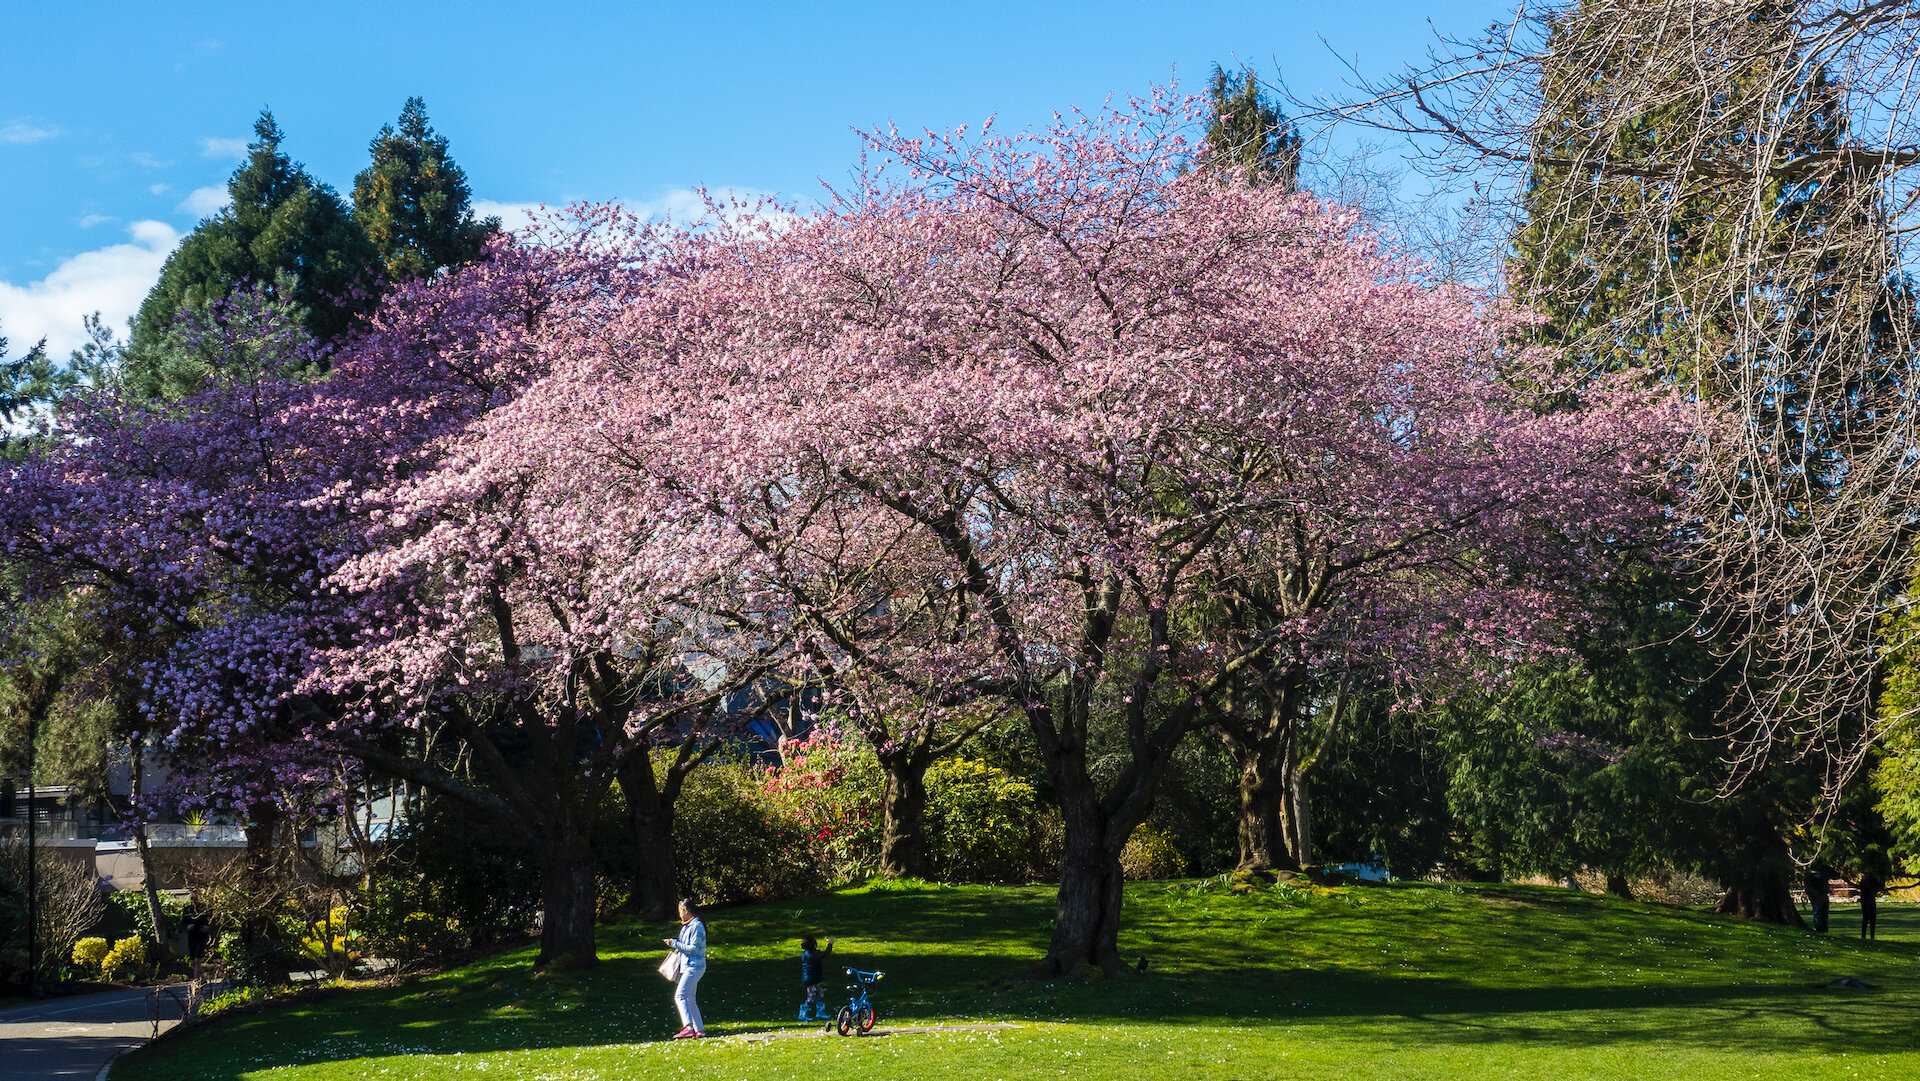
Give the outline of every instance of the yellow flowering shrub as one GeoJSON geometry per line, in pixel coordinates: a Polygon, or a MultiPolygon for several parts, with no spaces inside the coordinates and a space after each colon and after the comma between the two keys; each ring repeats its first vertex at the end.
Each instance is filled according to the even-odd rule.
{"type": "Polygon", "coordinates": [[[76,942],[72,954],[72,961],[75,965],[94,970],[99,971],[111,948],[107,940],[101,937],[85,937],[76,942]]]}
{"type": "Polygon", "coordinates": [[[1143,880],[1180,877],[1186,871],[1186,861],[1176,847],[1170,834],[1163,829],[1144,825],[1135,830],[1123,849],[1120,860],[1124,876],[1130,880],[1143,880]]]}

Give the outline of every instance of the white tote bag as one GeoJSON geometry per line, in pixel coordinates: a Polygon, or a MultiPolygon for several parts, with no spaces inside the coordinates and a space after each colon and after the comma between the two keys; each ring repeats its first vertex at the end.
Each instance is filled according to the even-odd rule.
{"type": "Polygon", "coordinates": [[[681,954],[676,950],[671,950],[663,959],[658,968],[660,975],[668,981],[677,981],[680,975],[683,962],[681,954]]]}

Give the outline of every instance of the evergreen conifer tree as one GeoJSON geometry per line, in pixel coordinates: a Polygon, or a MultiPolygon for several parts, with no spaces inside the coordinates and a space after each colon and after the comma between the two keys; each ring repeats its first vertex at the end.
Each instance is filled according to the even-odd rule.
{"type": "Polygon", "coordinates": [[[471,208],[471,195],[464,172],[448,154],[448,140],[431,128],[422,98],[408,98],[397,126],[384,125],[369,147],[373,163],[356,177],[353,189],[354,216],[380,256],[388,275],[396,279],[427,276],[439,268],[461,265],[476,258],[499,225],[498,218],[474,219],[471,208]]]}
{"type": "Polygon", "coordinates": [[[1289,191],[1297,189],[1303,143],[1295,127],[1278,106],[1267,99],[1252,72],[1244,71],[1235,76],[1216,64],[1208,84],[1208,97],[1214,119],[1207,130],[1205,155],[1214,167],[1240,169],[1260,183],[1276,184],[1289,191]]]}
{"type": "MultiPolygon", "coordinates": [[[[1694,39],[1652,40],[1620,32],[1621,11],[1591,3],[1569,8],[1554,25],[1539,78],[1552,111],[1538,122],[1509,278],[1519,299],[1544,317],[1537,338],[1584,371],[1635,371],[1692,387],[1701,398],[1773,426],[1772,460],[1751,463],[1731,486],[1700,493],[1703,500],[1789,508],[1789,522],[1831,495],[1876,394],[1870,385],[1837,395],[1817,377],[1825,351],[1861,348],[1859,340],[1836,341],[1826,328],[1852,325],[1856,304],[1889,304],[1891,294],[1848,262],[1879,242],[1860,188],[1844,172],[1785,178],[1781,162],[1841,145],[1846,125],[1824,78],[1815,76],[1798,95],[1782,101],[1764,90],[1779,84],[1772,66],[1797,60],[1765,47],[1780,12],[1759,5],[1736,27],[1710,83],[1694,68],[1652,60],[1663,50],[1698,46],[1694,39]],[[1754,216],[1755,177],[1775,177],[1758,190],[1771,212],[1754,216]]],[[[1764,920],[1799,922],[1791,901],[1790,830],[1816,807],[1824,782],[1803,748],[1784,746],[1752,755],[1715,739],[1716,755],[1681,755],[1675,749],[1716,735],[1735,695],[1764,697],[1771,670],[1751,651],[1721,661],[1738,682],[1683,676],[1718,616],[1683,580],[1655,577],[1636,598],[1624,598],[1620,627],[1684,619],[1671,636],[1641,640],[1654,670],[1693,686],[1660,692],[1635,679],[1589,682],[1575,725],[1610,742],[1623,761],[1652,758],[1688,762],[1687,788],[1670,794],[1666,809],[1620,789],[1588,788],[1601,799],[1584,830],[1554,829],[1554,838],[1579,837],[1582,853],[1618,848],[1635,831],[1656,842],[1660,858],[1693,865],[1728,887],[1722,910],[1764,920]],[[1730,793],[1717,790],[1725,759],[1739,760],[1744,782],[1730,793]],[[1593,730],[1597,718],[1625,718],[1609,732],[1593,730]]],[[[1618,668],[1617,647],[1598,635],[1580,649],[1590,671],[1618,668]]],[[[1531,731],[1553,730],[1553,718],[1543,713],[1522,723],[1531,731]]],[[[1536,684],[1552,678],[1542,671],[1521,681],[1536,684]]]]}
{"type": "Polygon", "coordinates": [[[263,111],[255,124],[249,159],[228,182],[232,205],[200,223],[162,267],[161,277],[134,319],[129,365],[137,365],[142,352],[160,338],[182,308],[201,309],[246,282],[263,287],[301,307],[306,328],[322,342],[339,335],[369,301],[380,258],[342,200],[330,186],[315,181],[281,150],[283,134],[269,111],[263,111]]]}
{"type": "Polygon", "coordinates": [[[7,359],[8,340],[0,334],[0,458],[17,457],[27,445],[20,427],[29,421],[37,407],[52,402],[74,382],[71,372],[55,367],[46,352],[44,339],[15,359],[7,359]]]}

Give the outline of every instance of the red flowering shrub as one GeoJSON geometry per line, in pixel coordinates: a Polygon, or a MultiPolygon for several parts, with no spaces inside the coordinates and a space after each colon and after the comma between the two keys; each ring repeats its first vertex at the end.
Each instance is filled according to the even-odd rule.
{"type": "Polygon", "coordinates": [[[876,759],[864,744],[829,721],[814,728],[806,737],[783,744],[783,764],[757,772],[758,787],[769,805],[794,821],[814,848],[823,871],[834,882],[858,881],[871,876],[877,869],[881,838],[884,777],[876,759]]]}

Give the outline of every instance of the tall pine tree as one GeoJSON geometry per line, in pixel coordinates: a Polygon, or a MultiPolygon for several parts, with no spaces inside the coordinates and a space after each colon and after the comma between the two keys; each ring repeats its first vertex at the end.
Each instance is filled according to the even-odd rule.
{"type": "Polygon", "coordinates": [[[230,206],[201,223],[164,264],[159,282],[145,300],[134,320],[130,363],[160,338],[182,308],[201,309],[247,282],[298,304],[307,330],[323,342],[339,335],[370,302],[380,262],[377,252],[334,189],[313,179],[281,150],[283,134],[269,111],[263,111],[256,122],[248,161],[229,179],[230,206]]]}
{"type": "Polygon", "coordinates": [[[1302,141],[1295,127],[1278,106],[1267,99],[1252,72],[1230,73],[1216,64],[1208,83],[1208,95],[1214,118],[1207,131],[1205,157],[1210,166],[1243,171],[1257,183],[1274,184],[1290,191],[1297,189],[1302,156],[1302,141]]]}
{"type": "Polygon", "coordinates": [[[8,340],[0,334],[0,459],[18,457],[29,444],[24,427],[39,407],[52,403],[75,381],[72,373],[54,365],[46,352],[44,338],[16,359],[7,359],[8,340]]]}
{"type": "Polygon", "coordinates": [[[377,251],[388,275],[396,279],[426,276],[441,268],[461,265],[476,258],[499,227],[498,218],[474,219],[471,208],[471,195],[464,172],[448,155],[448,140],[432,129],[421,97],[408,98],[397,126],[383,126],[370,145],[372,164],[357,176],[353,189],[354,216],[377,251]]]}

